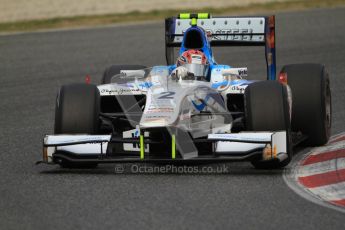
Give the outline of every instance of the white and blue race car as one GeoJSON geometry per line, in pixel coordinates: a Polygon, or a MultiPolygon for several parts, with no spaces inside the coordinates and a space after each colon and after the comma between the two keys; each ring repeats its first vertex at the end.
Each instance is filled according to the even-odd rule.
{"type": "Polygon", "coordinates": [[[181,14],[177,17],[167,18],[165,24],[166,52],[167,66],[157,66],[149,68],[137,65],[112,65],[104,73],[101,85],[81,84],[64,85],[60,88],[56,102],[54,135],[45,135],[43,145],[43,163],[58,164],[64,167],[93,167],[100,163],[158,162],[163,163],[188,162],[219,162],[239,160],[251,161],[256,168],[280,168],[286,166],[291,160],[293,147],[301,143],[313,146],[326,144],[330,136],[331,120],[331,101],[330,80],[324,66],[319,64],[295,64],[284,66],[277,78],[276,73],[275,42],[275,16],[263,17],[212,17],[208,13],[200,14],[181,14]],[[212,46],[264,46],[267,65],[267,80],[245,80],[247,73],[247,67],[236,68],[226,65],[220,65],[215,61],[212,51],[212,46]],[[176,66],[176,47],[179,56],[190,49],[202,52],[208,60],[202,71],[189,71],[176,66]]]}

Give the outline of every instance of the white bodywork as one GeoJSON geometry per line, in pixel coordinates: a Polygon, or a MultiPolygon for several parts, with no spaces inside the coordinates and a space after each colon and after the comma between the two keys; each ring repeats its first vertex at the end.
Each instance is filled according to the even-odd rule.
{"type": "MultiPolygon", "coordinates": [[[[251,132],[231,133],[231,120],[226,121],[225,116],[232,117],[226,108],[224,98],[227,93],[243,93],[248,84],[241,78],[247,74],[247,68],[235,68],[227,70],[221,69],[213,69],[211,82],[194,80],[183,81],[171,78],[166,67],[156,67],[148,70],[130,71],[123,71],[121,75],[113,76],[113,83],[98,86],[101,96],[141,95],[146,94],[146,101],[144,111],[138,107],[142,115],[138,124],[134,125],[135,129],[123,132],[123,138],[138,138],[142,129],[166,127],[172,127],[184,130],[190,133],[193,138],[203,137],[214,141],[214,150],[216,154],[230,155],[234,154],[246,154],[253,151],[262,151],[264,160],[276,159],[283,160],[287,157],[287,151],[286,132],[251,132]],[[128,80],[123,83],[116,82],[119,80],[128,80]],[[208,115],[203,116],[204,112],[208,115]]],[[[111,135],[49,135],[44,138],[44,160],[51,163],[53,154],[58,151],[66,151],[80,156],[95,155],[105,155],[111,135]]],[[[140,151],[139,145],[124,144],[124,151],[140,151]]],[[[142,151],[149,152],[149,144],[142,151]]],[[[150,136],[149,131],[144,132],[145,137],[150,136]]],[[[196,153],[191,157],[198,157],[196,153]]]]}
{"type": "MultiPolygon", "coordinates": [[[[226,111],[225,103],[221,95],[217,89],[212,88],[212,82],[193,80],[189,80],[183,81],[170,78],[167,67],[154,67],[156,68],[146,70],[147,74],[143,77],[141,71],[138,71],[137,78],[131,77],[136,71],[123,72],[123,76],[114,76],[114,82],[120,78],[131,80],[126,83],[115,83],[98,86],[101,96],[134,95],[146,94],[146,104],[139,125],[142,128],[147,128],[173,126],[178,128],[183,127],[186,129],[193,129],[193,121],[192,117],[202,112],[210,112],[213,118],[203,119],[208,120],[213,124],[206,124],[208,130],[212,129],[218,126],[224,126],[224,120],[219,120],[218,113],[231,115],[226,111]]],[[[198,121],[199,126],[202,122],[198,121]]]]}
{"type": "Polygon", "coordinates": [[[80,155],[100,155],[105,154],[108,146],[108,142],[111,140],[111,135],[46,135],[44,139],[44,143],[45,147],[44,152],[47,162],[52,162],[52,158],[53,154],[57,151],[65,151],[73,153],[80,155]]]}
{"type": "MultiPolygon", "coordinates": [[[[280,131],[278,132],[258,132],[248,133],[248,132],[232,134],[209,134],[208,139],[213,140],[217,140],[215,143],[216,153],[225,153],[230,156],[234,153],[238,154],[245,153],[259,149],[264,149],[269,146],[276,150],[269,152],[269,156],[265,155],[265,151],[263,151],[263,156],[266,160],[277,159],[281,161],[287,158],[286,137],[286,131],[280,131]]],[[[52,162],[52,158],[54,153],[61,150],[73,153],[73,154],[81,156],[96,155],[105,155],[108,143],[110,141],[111,135],[47,135],[44,139],[44,159],[46,159],[47,163],[52,162]],[[80,142],[86,142],[90,141],[91,143],[80,144],[80,142]]],[[[129,149],[132,151],[139,151],[139,149],[129,149]]]]}

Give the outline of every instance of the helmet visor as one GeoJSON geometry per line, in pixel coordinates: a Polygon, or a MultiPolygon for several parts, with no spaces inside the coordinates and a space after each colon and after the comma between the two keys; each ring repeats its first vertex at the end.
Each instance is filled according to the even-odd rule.
{"type": "Polygon", "coordinates": [[[181,65],[188,69],[188,72],[195,74],[193,75],[197,77],[203,76],[201,77],[206,77],[208,72],[209,65],[197,64],[185,64],[181,65]]]}

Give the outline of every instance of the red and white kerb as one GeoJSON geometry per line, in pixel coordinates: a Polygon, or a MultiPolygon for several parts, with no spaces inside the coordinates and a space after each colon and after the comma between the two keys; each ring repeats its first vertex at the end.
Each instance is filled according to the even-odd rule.
{"type": "Polygon", "coordinates": [[[307,157],[302,160],[296,168],[296,178],[299,185],[305,190],[313,195],[317,198],[338,206],[345,208],[345,132],[343,134],[333,137],[326,146],[313,149],[311,153],[307,157]]]}

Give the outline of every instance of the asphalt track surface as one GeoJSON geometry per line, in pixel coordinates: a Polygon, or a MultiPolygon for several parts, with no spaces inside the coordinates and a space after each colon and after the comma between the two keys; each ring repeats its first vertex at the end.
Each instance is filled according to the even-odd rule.
{"type": "MultiPolygon", "coordinates": [[[[136,229],[239,229],[344,229],[345,225],[343,213],[307,201],[289,189],[282,178],[283,170],[265,171],[254,170],[249,163],[233,163],[227,164],[230,170],[227,174],[114,174],[114,165],[104,165],[95,170],[62,170],[58,166],[34,165],[35,161],[40,159],[42,140],[43,135],[53,132],[54,105],[57,88],[63,84],[83,81],[85,75],[90,74],[93,82],[99,82],[104,69],[114,63],[144,64],[150,66],[164,63],[164,31],[163,22],[143,25],[121,26],[102,28],[1,36],[0,41],[0,177],[0,229],[136,229]]],[[[340,9],[314,10],[303,12],[277,14],[277,34],[278,62],[279,70],[282,64],[308,62],[324,63],[328,68],[331,78],[333,98],[333,135],[345,130],[345,102],[345,64],[345,7],[340,9]]],[[[236,48],[223,49],[215,51],[219,62],[230,63],[234,66],[248,65],[253,77],[265,76],[265,68],[257,68],[259,64],[263,66],[263,49],[259,48],[240,49],[236,48]]],[[[303,149],[297,154],[302,154],[309,149],[303,149]]]]}

